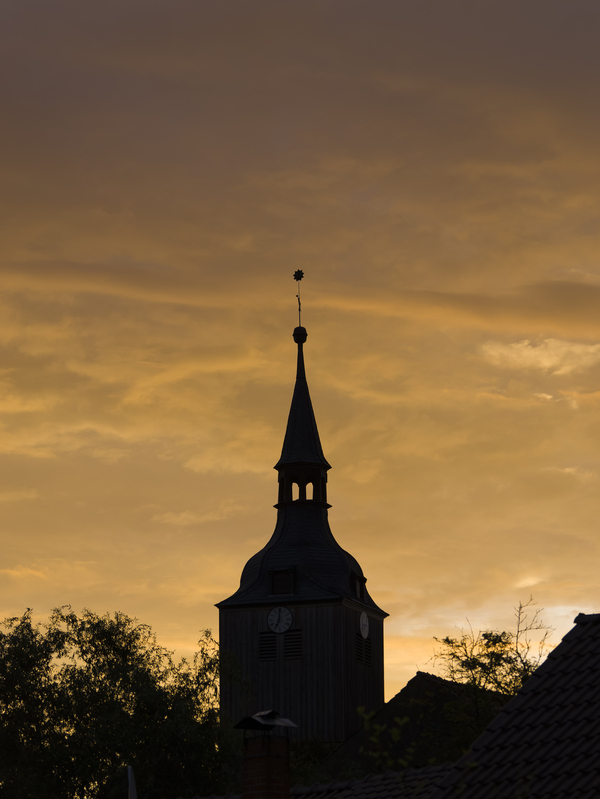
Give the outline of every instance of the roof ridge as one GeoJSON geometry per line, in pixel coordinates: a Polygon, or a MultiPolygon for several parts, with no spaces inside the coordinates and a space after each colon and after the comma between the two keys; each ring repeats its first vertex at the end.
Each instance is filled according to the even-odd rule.
{"type": "Polygon", "coordinates": [[[574,620],[574,623],[578,624],[595,623],[600,623],[600,613],[587,614],[580,612],[574,620]]]}

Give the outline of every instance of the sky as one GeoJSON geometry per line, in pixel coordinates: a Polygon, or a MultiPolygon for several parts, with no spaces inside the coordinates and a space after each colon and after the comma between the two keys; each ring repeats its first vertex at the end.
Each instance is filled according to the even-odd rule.
{"type": "Polygon", "coordinates": [[[373,599],[390,614],[386,623],[386,696],[393,695],[419,670],[431,671],[435,640],[463,629],[510,628],[516,605],[533,595],[558,644],[578,612],[599,612],[600,420],[600,106],[598,102],[600,5],[594,0],[94,0],[6,0],[1,4],[0,257],[0,619],[32,609],[41,621],[57,606],[126,613],[152,625],[160,643],[186,655],[204,628],[219,629],[215,603],[234,593],[245,561],[266,543],[275,526],[276,473],[295,376],[296,269],[306,272],[301,287],[307,375],[329,472],[330,521],[335,537],[362,565],[373,599]]]}

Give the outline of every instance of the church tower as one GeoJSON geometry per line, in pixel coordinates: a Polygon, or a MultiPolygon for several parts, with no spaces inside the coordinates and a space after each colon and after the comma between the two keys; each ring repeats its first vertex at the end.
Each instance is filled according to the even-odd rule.
{"type": "Polygon", "coordinates": [[[306,379],[303,346],[308,336],[305,327],[297,327],[292,335],[297,345],[297,376],[281,456],[275,467],[279,485],[276,528],[267,545],[247,561],[242,573],[240,587],[233,595],[218,604],[220,619],[220,646],[225,656],[230,655],[241,671],[241,680],[221,675],[221,709],[232,722],[259,711],[273,709],[298,724],[298,736],[303,739],[317,737],[325,741],[344,741],[362,725],[356,709],[377,710],[384,704],[383,645],[383,621],[387,614],[369,597],[363,572],[357,561],[337,543],[328,524],[327,473],[330,468],[322,449],[306,379]]]}

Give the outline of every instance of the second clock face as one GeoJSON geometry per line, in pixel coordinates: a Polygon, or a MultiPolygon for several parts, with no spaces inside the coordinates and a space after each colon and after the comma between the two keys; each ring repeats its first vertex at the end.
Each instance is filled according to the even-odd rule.
{"type": "Polygon", "coordinates": [[[268,624],[270,629],[276,633],[280,633],[284,632],[290,628],[293,619],[291,611],[285,607],[281,606],[271,610],[268,615],[268,624]]]}
{"type": "Polygon", "coordinates": [[[360,618],[360,631],[363,638],[366,639],[369,633],[369,620],[367,614],[364,612],[362,612],[360,618]]]}

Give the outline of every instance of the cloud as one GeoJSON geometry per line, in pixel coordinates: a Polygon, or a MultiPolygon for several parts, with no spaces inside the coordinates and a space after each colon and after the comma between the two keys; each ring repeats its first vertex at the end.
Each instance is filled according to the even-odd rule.
{"type": "Polygon", "coordinates": [[[597,491],[598,394],[593,367],[600,361],[599,154],[597,0],[573,0],[568,6],[541,0],[474,3],[320,0],[199,3],[188,0],[129,0],[101,4],[8,0],[0,8],[0,37],[11,80],[3,97],[0,204],[8,220],[0,246],[0,448],[2,529],[7,531],[3,566],[15,572],[0,598],[4,609],[65,602],[131,612],[166,629],[175,621],[190,632],[217,623],[206,589],[221,599],[235,589],[243,563],[271,534],[276,487],[275,462],[281,446],[293,382],[294,269],[307,271],[302,288],[310,386],[325,451],[334,466],[330,486],[334,532],[366,569],[373,594],[392,612],[388,680],[411,677],[432,641],[408,639],[425,626],[431,635],[449,633],[455,620],[514,606],[515,579],[550,573],[541,602],[589,608],[596,600],[597,491]],[[401,619],[403,640],[392,637],[401,619]]]}
{"type": "Polygon", "coordinates": [[[185,511],[177,512],[169,511],[153,515],[152,521],[175,526],[187,526],[199,524],[205,521],[211,520],[215,518],[214,513],[200,514],[189,511],[185,511]]]}
{"type": "MultiPolygon", "coordinates": [[[[489,342],[481,346],[481,351],[485,359],[494,365],[502,368],[528,370],[536,369],[543,370],[555,375],[563,375],[587,369],[600,361],[600,344],[586,344],[555,339],[547,339],[535,347],[528,339],[511,344],[504,344],[500,342],[489,342]]],[[[535,394],[539,397],[552,398],[548,394],[535,394]]]]}
{"type": "Polygon", "coordinates": [[[0,569],[0,573],[4,574],[12,578],[19,579],[40,578],[44,580],[48,580],[50,575],[46,571],[25,566],[19,565],[13,568],[0,569]]]}
{"type": "Polygon", "coordinates": [[[127,451],[114,447],[101,445],[103,446],[92,447],[89,451],[91,456],[107,463],[112,464],[119,462],[122,459],[128,455],[127,451]]]}
{"type": "Polygon", "coordinates": [[[204,357],[191,362],[181,362],[169,365],[154,364],[154,374],[150,377],[140,379],[124,397],[123,402],[127,404],[141,404],[145,402],[151,402],[156,391],[203,374],[230,372],[236,373],[238,379],[243,372],[256,371],[267,364],[266,358],[254,350],[244,351],[239,348],[233,348],[229,351],[221,347],[220,350],[205,354],[204,357]]]}
{"type": "Polygon", "coordinates": [[[5,503],[18,502],[38,498],[39,495],[37,489],[26,489],[24,490],[19,490],[0,492],[0,503],[5,503]]]}
{"type": "Polygon", "coordinates": [[[82,587],[98,581],[93,568],[95,564],[93,561],[72,561],[62,558],[49,558],[32,561],[32,565],[20,564],[0,570],[0,572],[14,579],[36,583],[39,579],[49,583],[59,582],[63,586],[75,586],[82,587]]]}
{"type": "MultiPolygon", "coordinates": [[[[318,306],[354,315],[358,313],[366,317],[382,317],[414,320],[428,326],[486,330],[519,331],[530,335],[542,331],[596,339],[600,338],[600,317],[597,312],[600,296],[600,286],[589,283],[557,280],[515,285],[509,291],[485,290],[456,291],[452,290],[407,289],[391,285],[385,290],[376,285],[371,285],[361,291],[330,284],[311,301],[318,306]]],[[[487,280],[493,281],[490,273],[487,280]]]]}
{"type": "Polygon", "coordinates": [[[547,467],[543,467],[542,471],[552,472],[575,478],[584,483],[589,483],[597,480],[598,476],[596,472],[578,467],[560,467],[551,466],[547,467]]]}
{"type": "Polygon", "coordinates": [[[241,504],[233,502],[222,502],[217,509],[203,513],[199,513],[191,511],[168,511],[156,514],[152,517],[152,521],[177,527],[183,527],[197,525],[212,521],[219,521],[244,512],[248,508],[241,504]]]}

